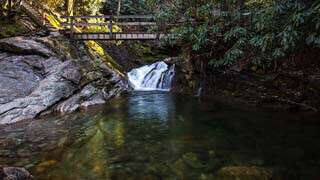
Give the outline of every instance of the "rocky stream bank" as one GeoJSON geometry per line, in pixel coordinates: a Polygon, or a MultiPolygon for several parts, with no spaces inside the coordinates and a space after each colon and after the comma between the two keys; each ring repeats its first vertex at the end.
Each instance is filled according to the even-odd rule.
{"type": "Polygon", "coordinates": [[[173,83],[172,91],[179,93],[190,94],[201,97],[214,98],[222,100],[256,107],[276,111],[300,111],[319,112],[320,108],[320,69],[317,63],[317,59],[300,69],[295,67],[303,66],[298,64],[292,65],[288,65],[287,69],[276,72],[262,72],[254,66],[241,69],[236,65],[233,67],[219,70],[219,71],[206,67],[198,61],[191,60],[190,57],[185,57],[180,57],[171,59],[170,63],[176,63],[176,76],[173,83]]]}
{"type": "Polygon", "coordinates": [[[98,59],[92,60],[83,46],[74,47],[71,43],[58,36],[54,37],[16,37],[1,39],[0,42],[0,124],[5,124],[12,123],[26,119],[35,118],[53,112],[70,112],[93,105],[105,103],[108,99],[130,91],[130,87],[124,77],[114,71],[98,59]]]}

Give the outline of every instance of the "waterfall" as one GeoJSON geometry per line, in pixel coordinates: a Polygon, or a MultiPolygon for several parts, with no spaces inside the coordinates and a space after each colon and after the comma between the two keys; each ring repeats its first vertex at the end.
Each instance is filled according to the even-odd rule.
{"type": "Polygon", "coordinates": [[[142,91],[152,91],[154,90],[169,91],[171,87],[171,83],[175,73],[174,69],[176,65],[172,65],[169,67],[165,62],[161,61],[148,65],[146,65],[139,68],[134,69],[129,72],[128,75],[129,80],[135,90],[142,91]]]}

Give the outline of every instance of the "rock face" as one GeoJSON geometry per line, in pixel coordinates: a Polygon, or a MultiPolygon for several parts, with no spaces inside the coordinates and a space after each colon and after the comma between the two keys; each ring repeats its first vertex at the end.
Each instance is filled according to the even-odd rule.
{"type": "Polygon", "coordinates": [[[171,63],[176,65],[176,75],[174,79],[172,87],[172,91],[179,93],[195,94],[200,83],[200,78],[199,74],[196,73],[197,71],[192,63],[191,64],[190,58],[180,57],[176,58],[174,58],[170,60],[170,64],[171,63]]]}
{"type": "Polygon", "coordinates": [[[105,43],[101,44],[110,56],[120,65],[127,71],[129,71],[133,69],[133,68],[137,68],[147,64],[151,64],[164,59],[172,55],[168,52],[166,48],[160,46],[160,42],[155,41],[141,42],[130,41],[126,41],[120,44],[115,45],[114,43],[105,43]]]}
{"type": "Polygon", "coordinates": [[[48,57],[53,55],[53,53],[47,48],[42,44],[37,42],[33,39],[27,39],[23,37],[14,37],[12,38],[7,38],[0,40],[0,49],[9,52],[16,54],[20,54],[24,55],[28,54],[37,55],[48,57]]]}
{"type": "Polygon", "coordinates": [[[34,118],[44,113],[55,111],[66,112],[71,112],[83,107],[98,104],[105,103],[108,99],[130,90],[129,86],[126,82],[126,80],[103,64],[98,65],[85,55],[78,55],[77,59],[68,59],[64,61],[55,53],[51,49],[45,45],[43,40],[35,38],[15,37],[0,40],[0,75],[0,124],[4,124],[13,123],[25,119],[34,118]]]}

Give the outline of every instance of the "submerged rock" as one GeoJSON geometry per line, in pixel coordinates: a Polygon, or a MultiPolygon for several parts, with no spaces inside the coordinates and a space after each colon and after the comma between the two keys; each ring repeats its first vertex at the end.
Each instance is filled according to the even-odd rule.
{"type": "Polygon", "coordinates": [[[15,38],[9,38],[0,40],[0,47],[4,47],[5,54],[0,52],[0,124],[6,124],[37,117],[44,113],[55,111],[64,112],[71,112],[76,110],[81,107],[86,107],[97,104],[105,103],[108,99],[118,95],[130,89],[128,84],[125,79],[106,66],[98,65],[85,55],[79,55],[77,59],[72,59],[62,60],[58,55],[53,53],[39,40],[33,38],[19,37],[15,38]]]}
{"type": "Polygon", "coordinates": [[[1,167],[0,165],[0,179],[3,180],[32,180],[33,178],[33,177],[27,170],[23,168],[13,167],[1,167]]]}
{"type": "Polygon", "coordinates": [[[186,164],[193,168],[198,169],[203,167],[203,166],[198,158],[196,154],[192,153],[187,153],[183,155],[183,159],[186,164]]]}
{"type": "Polygon", "coordinates": [[[269,180],[273,179],[271,171],[267,169],[259,167],[251,166],[228,166],[230,167],[226,167],[222,168],[218,171],[216,179],[219,180],[244,180],[269,180]]]}

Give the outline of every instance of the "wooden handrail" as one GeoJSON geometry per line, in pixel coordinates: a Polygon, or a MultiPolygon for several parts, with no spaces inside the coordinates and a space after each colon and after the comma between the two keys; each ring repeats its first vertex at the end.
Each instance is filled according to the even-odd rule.
{"type": "Polygon", "coordinates": [[[89,19],[93,18],[102,19],[108,19],[112,18],[117,19],[155,19],[155,16],[149,15],[123,15],[119,16],[105,15],[99,15],[95,16],[61,16],[61,18],[68,19],[72,18],[79,19],[89,19]]]}
{"type": "MultiPolygon", "coordinates": [[[[154,26],[158,24],[155,22],[115,22],[112,24],[120,26],[154,26]]],[[[73,25],[76,26],[105,26],[109,25],[109,22],[94,23],[84,22],[74,22],[73,25]]],[[[60,24],[64,27],[72,25],[70,24],[72,23],[64,22],[60,24]]]]}

